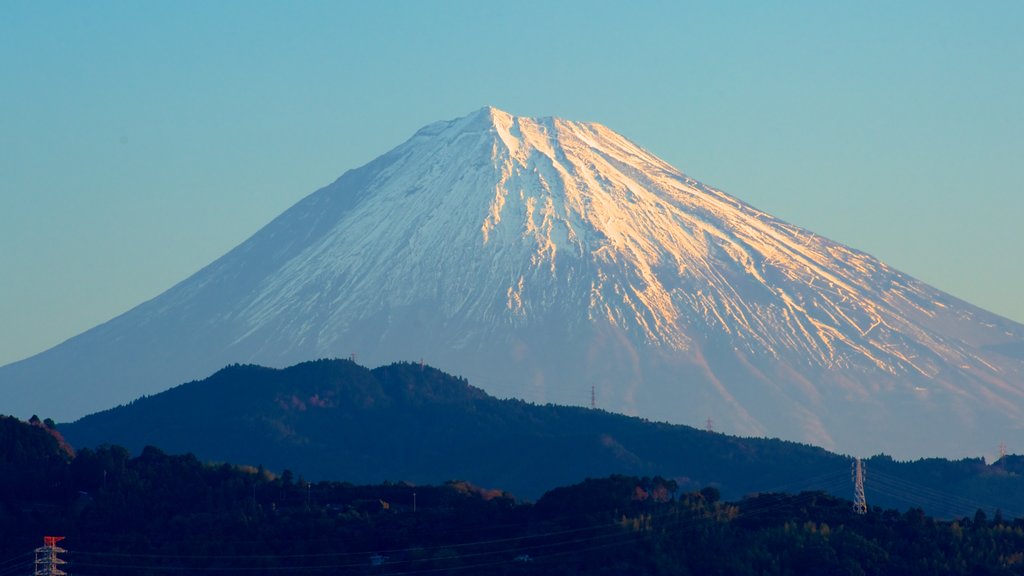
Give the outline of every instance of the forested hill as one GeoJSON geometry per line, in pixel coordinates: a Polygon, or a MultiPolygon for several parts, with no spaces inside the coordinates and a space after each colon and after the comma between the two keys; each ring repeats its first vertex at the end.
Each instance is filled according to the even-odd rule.
{"type": "Polygon", "coordinates": [[[783,575],[822,574],[847,575],[1024,574],[1024,520],[978,512],[949,522],[935,521],[916,507],[903,512],[873,507],[864,515],[854,514],[849,501],[817,492],[755,495],[732,502],[722,501],[714,487],[688,492],[671,479],[614,475],[553,489],[533,503],[518,501],[497,490],[485,490],[461,481],[435,486],[389,483],[361,486],[339,482],[308,482],[288,471],[278,476],[257,468],[203,463],[192,455],[170,455],[150,446],[135,458],[119,446],[80,449],[73,458],[39,433],[41,428],[0,417],[0,461],[20,463],[7,469],[0,495],[0,575],[33,573],[33,551],[47,534],[63,536],[63,570],[79,576],[105,576],[353,574],[514,575],[618,574],[783,575]]]}
{"type": "Polygon", "coordinates": [[[65,462],[73,455],[73,451],[56,429],[55,424],[49,419],[42,421],[36,416],[26,423],[12,417],[0,416],[0,466],[15,467],[23,465],[29,462],[37,463],[41,460],[49,462],[65,462]]]}
{"type": "MultiPolygon", "coordinates": [[[[137,455],[148,444],[173,453],[193,453],[203,460],[248,464],[279,472],[288,468],[311,478],[367,483],[390,481],[434,483],[457,479],[508,491],[520,498],[534,499],[550,488],[610,474],[673,477],[685,490],[715,484],[728,499],[758,492],[822,490],[844,497],[851,497],[850,458],[810,446],[770,439],[738,438],[679,425],[669,425],[587,408],[532,404],[493,398],[461,379],[421,364],[399,363],[371,370],[346,360],[320,360],[280,370],[256,366],[230,366],[209,377],[58,427],[74,447],[93,447],[106,443],[124,446],[137,455]]],[[[903,463],[881,456],[867,460],[869,503],[902,509],[916,505],[939,517],[960,517],[981,509],[1024,516],[1024,478],[1018,459],[1008,458],[989,466],[981,458],[957,461],[931,460],[903,463]]]]}

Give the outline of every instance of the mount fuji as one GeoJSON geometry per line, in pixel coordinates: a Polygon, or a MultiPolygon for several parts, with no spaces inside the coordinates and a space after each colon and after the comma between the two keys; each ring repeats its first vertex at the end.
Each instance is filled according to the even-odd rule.
{"type": "Polygon", "coordinates": [[[1001,441],[1024,440],[1024,326],[974,307],[885,265],[875,258],[774,218],[716,189],[703,185],[603,125],[550,118],[524,118],[487,107],[459,119],[431,124],[391,151],[300,201],[229,253],[148,302],[38,355],[0,368],[0,411],[70,419],[201,377],[233,362],[283,366],[319,357],[352,356],[370,365],[415,359],[463,376],[492,394],[542,402],[588,404],[656,420],[701,425],[710,418],[717,430],[738,434],[776,436],[852,453],[884,452],[898,456],[990,454],[1001,441]]]}

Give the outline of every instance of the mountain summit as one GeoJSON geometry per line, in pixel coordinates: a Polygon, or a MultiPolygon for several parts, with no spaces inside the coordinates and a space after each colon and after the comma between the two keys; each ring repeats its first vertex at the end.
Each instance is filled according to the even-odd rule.
{"type": "Polygon", "coordinates": [[[1024,327],[953,298],[866,255],[769,216],[720,191],[697,182],[625,138],[599,124],[517,117],[489,106],[457,120],[430,124],[398,147],[299,202],[235,249],[158,297],[45,353],[0,369],[4,409],[70,418],[205,375],[230,362],[283,366],[317,357],[354,355],[367,364],[422,358],[495,394],[542,402],[588,404],[593,389],[599,407],[671,422],[698,424],[712,418],[717,428],[732,433],[781,436],[848,452],[882,451],[906,456],[991,452],[1000,441],[1024,435],[1024,327]],[[58,393],[68,404],[53,405],[58,393]]]}

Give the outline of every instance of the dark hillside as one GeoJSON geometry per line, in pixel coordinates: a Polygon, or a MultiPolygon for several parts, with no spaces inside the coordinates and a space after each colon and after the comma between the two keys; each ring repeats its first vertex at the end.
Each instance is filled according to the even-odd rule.
{"type": "MultiPolygon", "coordinates": [[[[399,363],[370,370],[346,360],[320,360],[279,370],[253,366],[230,366],[209,377],[59,427],[74,446],[123,445],[136,454],[149,444],[172,453],[192,452],[204,460],[261,465],[272,471],[296,470],[313,479],[339,479],[360,483],[391,481],[435,483],[457,478],[531,499],[552,488],[593,477],[621,474],[674,478],[684,490],[715,485],[727,499],[757,492],[823,490],[846,498],[852,495],[849,458],[814,447],[780,440],[735,437],[579,407],[541,405],[493,398],[461,379],[420,364],[399,363]]],[[[868,460],[868,503],[901,508],[920,506],[942,517],[971,515],[978,508],[1024,516],[1024,477],[1012,456],[990,467],[981,460],[897,462],[882,456],[868,460]]]]}
{"type": "MultiPolygon", "coordinates": [[[[726,502],[714,487],[685,492],[670,478],[614,475],[552,489],[532,504],[461,481],[432,486],[393,483],[366,485],[324,481],[311,483],[289,472],[276,476],[258,468],[204,463],[191,454],[171,455],[150,446],[133,458],[121,447],[86,448],[53,468],[53,446],[36,444],[20,452],[21,465],[10,470],[11,488],[0,497],[0,575],[33,574],[34,551],[45,535],[64,535],[61,569],[79,576],[112,576],[297,574],[580,575],[845,575],[1024,574],[1024,521],[978,513],[949,522],[936,521],[915,508],[904,513],[875,507],[863,515],[853,513],[850,502],[818,491],[793,494],[766,493],[726,502]],[[30,479],[49,487],[41,492],[30,486],[30,479]]],[[[30,424],[15,423],[18,435],[33,436],[30,424]]],[[[11,443],[0,444],[0,456],[9,460],[11,443]]]]}

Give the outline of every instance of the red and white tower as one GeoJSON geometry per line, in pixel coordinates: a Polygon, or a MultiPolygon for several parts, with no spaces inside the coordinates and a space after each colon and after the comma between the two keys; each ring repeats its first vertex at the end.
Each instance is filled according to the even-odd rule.
{"type": "Polygon", "coordinates": [[[65,537],[61,536],[44,536],[44,546],[40,547],[35,550],[35,576],[65,576],[67,573],[60,568],[67,563],[58,556],[67,551],[56,544],[65,537]]]}

